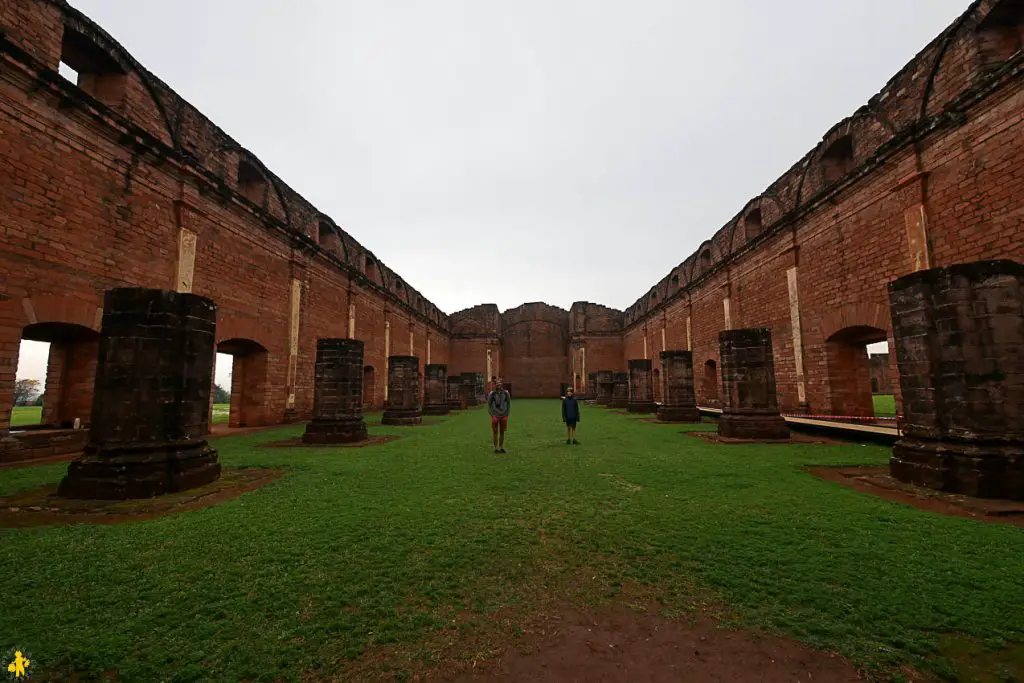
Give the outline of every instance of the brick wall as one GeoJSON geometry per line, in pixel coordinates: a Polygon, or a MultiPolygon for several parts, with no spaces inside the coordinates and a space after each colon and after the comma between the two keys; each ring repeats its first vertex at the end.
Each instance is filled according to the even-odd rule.
{"type": "MultiPolygon", "coordinates": [[[[87,18],[60,2],[13,0],[0,5],[0,163],[6,172],[0,193],[0,431],[7,429],[20,338],[57,342],[97,331],[104,290],[126,285],[188,290],[211,298],[218,304],[217,339],[222,351],[237,352],[235,394],[246,403],[250,423],[277,423],[290,416],[305,419],[311,412],[316,338],[348,336],[350,303],[355,305],[355,336],[365,342],[372,408],[383,405],[385,321],[392,323],[392,353],[408,353],[410,323],[416,352],[425,362],[426,340],[430,335],[432,362],[448,361],[448,318],[328,217],[324,216],[230,137],[186,103],[87,18]],[[298,341],[292,349],[293,281],[298,281],[298,341]],[[55,74],[61,60],[79,71],[78,86],[55,74]],[[192,246],[182,243],[182,234],[193,238],[192,246]]],[[[88,420],[91,386],[80,399],[47,415],[88,420]]],[[[65,355],[78,367],[77,354],[65,344],[51,363],[57,369],[65,355]]]]}
{"type": "MultiPolygon", "coordinates": [[[[1024,27],[1021,5],[987,0],[975,5],[922,51],[864,107],[829,131],[817,146],[625,312],[625,357],[641,358],[644,328],[667,326],[667,337],[680,344],[688,314],[691,318],[698,402],[712,403],[714,386],[703,379],[707,360],[718,361],[717,333],[725,328],[767,327],[772,330],[780,406],[784,412],[805,408],[815,413],[852,414],[870,409],[870,384],[865,345],[893,339],[885,285],[900,276],[924,268],[991,258],[1024,259],[1024,176],[1019,159],[1024,158],[1024,54],[1001,51],[1002,61],[984,51],[987,16],[999,12],[999,26],[1024,27]],[[797,363],[793,321],[798,311],[802,363],[797,363]],[[722,302],[729,298],[729,325],[722,302]]],[[[890,359],[891,377],[897,372],[890,359]]]]}
{"type": "MultiPolygon", "coordinates": [[[[383,406],[387,355],[413,354],[428,362],[447,363],[451,374],[488,371],[512,381],[517,396],[552,396],[577,373],[624,369],[629,358],[657,358],[662,349],[692,349],[697,402],[714,406],[721,400],[718,333],[726,328],[771,328],[780,409],[817,412],[866,411],[865,345],[892,339],[885,287],[890,280],[923,268],[996,257],[1024,260],[1024,170],[1024,55],[1019,50],[1024,14],[1013,0],[980,0],[909,62],[869,103],[825,133],[823,140],[624,311],[579,301],[567,311],[535,302],[504,312],[489,303],[447,316],[241,146],[177,95],[80,13],[54,0],[11,0],[0,5],[0,161],[6,174],[0,194],[0,429],[7,427],[20,338],[62,341],[52,365],[89,356],[89,348],[73,346],[97,331],[103,291],[118,284],[190,289],[218,303],[218,344],[236,355],[235,392],[249,423],[272,423],[309,416],[316,338],[354,335],[365,342],[364,399],[368,408],[383,406]],[[81,73],[79,88],[55,75],[62,58],[81,73]],[[186,266],[194,237],[194,264],[186,266]]],[[[91,397],[47,408],[47,414],[86,420],[91,397]]],[[[76,386],[87,385],[88,364],[74,360],[76,386]]],[[[895,358],[890,354],[890,377],[896,379],[895,358]]]]}

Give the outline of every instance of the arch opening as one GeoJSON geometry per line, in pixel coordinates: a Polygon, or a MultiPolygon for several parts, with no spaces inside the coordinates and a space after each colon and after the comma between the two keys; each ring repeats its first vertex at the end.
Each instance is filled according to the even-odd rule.
{"type": "Polygon", "coordinates": [[[268,187],[268,183],[259,169],[251,162],[245,159],[241,159],[238,164],[237,177],[238,191],[250,201],[260,206],[265,206],[268,187]]]}
{"type": "Polygon", "coordinates": [[[759,236],[763,230],[761,209],[756,208],[747,213],[744,219],[744,232],[746,241],[751,241],[759,236]]]}
{"type": "Polygon", "coordinates": [[[31,428],[72,429],[77,421],[80,427],[87,427],[91,418],[94,386],[98,361],[100,335],[90,328],[73,323],[43,322],[26,326],[22,331],[16,387],[15,408],[11,415],[12,427],[31,428]]]}
{"type": "MultiPolygon", "coordinates": [[[[125,103],[127,92],[127,73],[117,61],[85,35],[69,27],[65,27],[62,40],[60,63],[64,66],[62,75],[76,83],[79,88],[104,104],[112,108],[119,108],[125,103]]],[[[58,74],[62,71],[59,65],[58,74]]]]}
{"type": "Polygon", "coordinates": [[[822,160],[824,179],[826,185],[832,184],[854,169],[855,162],[852,135],[845,135],[832,142],[822,155],[822,160]]]}
{"type": "Polygon", "coordinates": [[[879,399],[882,404],[891,401],[891,391],[886,394],[881,393],[882,387],[891,388],[890,377],[894,374],[889,369],[889,353],[879,353],[884,347],[887,337],[885,330],[864,325],[843,328],[826,339],[825,349],[830,403],[829,414],[838,416],[861,417],[876,417],[875,394],[887,397],[879,399]],[[872,361],[871,356],[880,357],[884,356],[884,360],[872,361]],[[872,368],[885,364],[884,370],[872,368]]]}
{"type": "Polygon", "coordinates": [[[720,406],[719,389],[719,383],[717,365],[716,360],[710,359],[704,363],[704,371],[701,383],[701,391],[704,404],[710,406],[716,407],[720,406]]]}
{"type": "Polygon", "coordinates": [[[977,32],[979,53],[985,67],[994,67],[1009,59],[1024,48],[1024,0],[1001,0],[978,25],[977,32]]]}
{"type": "Polygon", "coordinates": [[[222,424],[226,421],[229,428],[260,426],[269,423],[266,413],[268,390],[268,380],[269,354],[266,348],[254,340],[235,338],[221,341],[217,346],[217,363],[215,369],[215,385],[211,394],[211,424],[222,424]],[[218,385],[230,395],[226,411],[223,404],[215,404],[214,400],[219,392],[215,391],[218,385]],[[222,371],[224,366],[231,367],[229,372],[222,371]]]}
{"type": "Polygon", "coordinates": [[[326,251],[338,257],[343,257],[343,245],[340,237],[330,224],[321,220],[318,225],[317,241],[319,246],[326,251]]]}

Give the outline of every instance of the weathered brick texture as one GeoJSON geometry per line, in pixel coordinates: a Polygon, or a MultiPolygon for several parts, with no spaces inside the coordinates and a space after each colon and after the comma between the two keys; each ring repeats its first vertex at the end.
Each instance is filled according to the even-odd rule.
{"type": "Polygon", "coordinates": [[[657,410],[659,420],[667,422],[700,422],[701,418],[697,408],[694,380],[692,352],[681,350],[667,350],[659,353],[663,399],[657,410]]]}
{"type": "Polygon", "coordinates": [[[888,286],[894,321],[895,343],[904,407],[903,437],[892,450],[891,471],[895,478],[932,488],[966,495],[1024,500],[1024,262],[987,261],[922,271],[899,279],[888,286]]]}
{"type": "MultiPolygon", "coordinates": [[[[932,267],[997,258],[1024,260],[1024,171],[1024,53],[1019,49],[1024,13],[1018,0],[980,0],[917,54],[867,105],[825,132],[823,140],[623,312],[585,301],[564,309],[533,302],[502,313],[491,303],[446,315],[153,74],[85,16],[58,0],[10,0],[0,4],[0,261],[0,432],[7,433],[20,339],[31,338],[54,343],[44,414],[54,424],[87,423],[103,292],[120,285],[192,291],[217,303],[217,350],[234,356],[230,426],[258,425],[310,418],[313,410],[316,338],[355,338],[364,342],[362,392],[365,409],[384,406],[387,356],[406,354],[448,367],[453,376],[469,372],[501,376],[515,386],[517,397],[556,396],[562,384],[580,386],[590,371],[625,371],[627,359],[652,359],[661,378],[661,350],[692,350],[695,393],[701,405],[721,405],[719,333],[727,329],[768,328],[773,333],[779,408],[784,412],[866,415],[872,411],[866,344],[894,340],[885,285],[901,276],[932,267]],[[77,86],[55,73],[61,60],[79,71],[77,86]]],[[[894,353],[889,366],[901,411],[894,353]]]]}
{"type": "Polygon", "coordinates": [[[723,403],[722,414],[718,424],[718,433],[724,437],[750,439],[782,439],[790,437],[788,426],[780,414],[776,388],[771,331],[763,328],[722,331],[719,336],[722,373],[723,403]]]}
{"type": "Polygon", "coordinates": [[[609,407],[619,409],[627,409],[629,400],[629,372],[615,372],[612,376],[612,395],[609,403],[609,407]]]}
{"type": "Polygon", "coordinates": [[[653,396],[653,379],[652,362],[647,359],[633,359],[628,361],[628,384],[629,392],[627,409],[633,413],[650,413],[655,411],[656,407],[653,396]]]}
{"type": "Polygon", "coordinates": [[[427,364],[425,368],[425,383],[423,413],[430,415],[443,415],[449,413],[447,377],[447,364],[427,364]]]}
{"type": "Polygon", "coordinates": [[[368,435],[362,412],[363,364],[364,343],[360,340],[322,338],[317,340],[317,347],[314,382],[313,418],[307,425],[302,440],[307,443],[351,443],[366,440],[368,435]]]}
{"type": "Polygon", "coordinates": [[[89,440],[82,458],[71,463],[57,493],[70,498],[110,499],[146,498],[199,486],[214,481],[221,474],[216,451],[206,443],[209,399],[213,368],[216,308],[211,300],[195,295],[140,288],[116,288],[106,293],[105,298],[89,440]]]}
{"type": "Polygon", "coordinates": [[[601,370],[596,373],[597,393],[595,402],[599,405],[608,405],[612,402],[614,391],[614,373],[610,370],[601,370]]]}
{"type": "Polygon", "coordinates": [[[421,413],[419,359],[414,356],[390,356],[388,360],[388,400],[382,418],[382,424],[391,425],[410,425],[422,423],[421,413]]]}

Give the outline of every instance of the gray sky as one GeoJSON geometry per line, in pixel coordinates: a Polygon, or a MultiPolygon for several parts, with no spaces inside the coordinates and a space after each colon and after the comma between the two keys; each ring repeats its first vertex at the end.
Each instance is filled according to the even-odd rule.
{"type": "MultiPolygon", "coordinates": [[[[504,310],[532,300],[567,307],[578,299],[625,309],[816,144],[827,130],[868,100],[912,57],[969,5],[968,0],[858,0],[851,2],[734,0],[730,2],[671,0],[520,0],[514,3],[485,0],[177,0],[173,9],[158,0],[70,0],[123,44],[132,54],[447,313],[490,301],[504,310]]],[[[18,377],[44,375],[45,354],[24,351],[18,377]]]]}

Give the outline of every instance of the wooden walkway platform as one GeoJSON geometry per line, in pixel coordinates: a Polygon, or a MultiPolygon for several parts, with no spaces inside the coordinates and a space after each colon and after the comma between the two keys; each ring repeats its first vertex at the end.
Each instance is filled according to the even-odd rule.
{"type": "MultiPolygon", "coordinates": [[[[901,437],[897,427],[871,424],[861,424],[831,420],[818,419],[807,417],[783,416],[787,423],[792,429],[804,432],[824,434],[837,438],[847,439],[853,441],[867,441],[891,445],[901,437]]],[[[721,415],[722,409],[698,406],[701,414],[716,418],[721,415]]]]}

